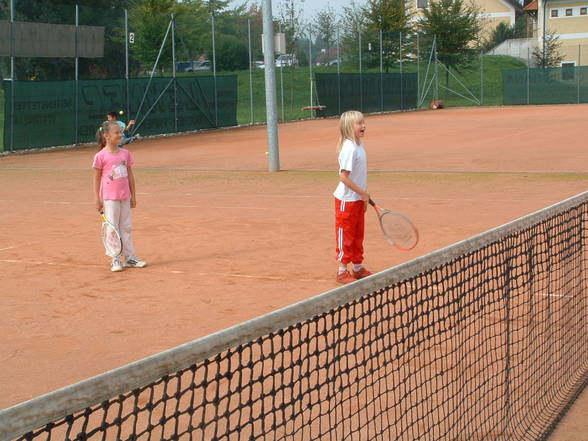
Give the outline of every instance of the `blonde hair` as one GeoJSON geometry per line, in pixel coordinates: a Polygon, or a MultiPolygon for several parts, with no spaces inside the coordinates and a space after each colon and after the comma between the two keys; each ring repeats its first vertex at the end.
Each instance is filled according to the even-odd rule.
{"type": "Polygon", "coordinates": [[[113,127],[118,127],[117,123],[113,121],[104,121],[99,128],[96,133],[96,141],[98,145],[99,150],[105,147],[106,145],[105,133],[110,132],[113,127]]]}
{"type": "Polygon", "coordinates": [[[360,112],[355,110],[351,110],[345,112],[341,115],[339,124],[340,134],[337,149],[339,153],[345,140],[347,139],[351,140],[357,144],[361,141],[356,137],[353,125],[360,122],[364,120],[364,115],[360,112]]]}

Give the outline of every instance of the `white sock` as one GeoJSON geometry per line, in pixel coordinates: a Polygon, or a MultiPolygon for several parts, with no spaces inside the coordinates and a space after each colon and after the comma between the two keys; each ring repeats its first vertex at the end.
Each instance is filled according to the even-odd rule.
{"type": "Polygon", "coordinates": [[[346,272],[347,270],[347,266],[341,266],[340,264],[338,271],[339,274],[342,274],[346,272]]]}
{"type": "Polygon", "coordinates": [[[358,272],[362,269],[362,264],[353,264],[353,271],[358,272]]]}

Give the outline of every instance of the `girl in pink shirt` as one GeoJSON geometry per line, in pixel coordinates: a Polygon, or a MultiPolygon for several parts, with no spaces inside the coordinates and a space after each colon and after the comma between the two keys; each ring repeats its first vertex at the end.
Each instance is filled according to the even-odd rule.
{"type": "Polygon", "coordinates": [[[92,167],[95,172],[94,182],[95,204],[98,211],[104,212],[107,219],[118,228],[122,241],[124,258],[122,262],[118,256],[112,256],[112,271],[122,271],[124,267],[143,268],[147,263],[136,257],[131,235],[132,228],[131,209],[136,207],[135,182],[132,167],[134,163],[132,156],[128,150],[118,147],[121,141],[122,133],[121,127],[115,122],[105,121],[97,131],[96,138],[100,151],[95,155],[92,167]]]}

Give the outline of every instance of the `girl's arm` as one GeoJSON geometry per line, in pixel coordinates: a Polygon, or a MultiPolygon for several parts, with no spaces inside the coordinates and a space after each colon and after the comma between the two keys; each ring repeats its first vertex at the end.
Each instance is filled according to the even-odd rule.
{"type": "Polygon", "coordinates": [[[100,195],[100,190],[102,170],[100,169],[94,169],[94,179],[93,183],[94,189],[94,193],[95,205],[98,211],[102,211],[103,207],[103,202],[100,195]]]}
{"type": "Polygon", "coordinates": [[[136,207],[136,200],[135,185],[135,181],[133,172],[131,166],[127,166],[128,176],[129,185],[131,193],[131,207],[134,208],[136,207]]]}
{"type": "Polygon", "coordinates": [[[364,202],[369,202],[370,197],[369,193],[366,192],[357,186],[349,176],[350,171],[346,170],[341,170],[339,174],[340,178],[340,181],[344,183],[348,187],[355,192],[359,194],[364,202]]]}

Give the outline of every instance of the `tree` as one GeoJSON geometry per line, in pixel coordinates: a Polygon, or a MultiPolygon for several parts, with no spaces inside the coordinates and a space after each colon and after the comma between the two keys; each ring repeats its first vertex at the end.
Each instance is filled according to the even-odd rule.
{"type": "Polygon", "coordinates": [[[381,31],[382,43],[382,62],[387,72],[395,61],[400,59],[401,53],[401,43],[400,34],[406,34],[411,30],[410,19],[410,15],[406,9],[404,0],[368,0],[364,13],[367,24],[368,39],[379,42],[381,31]]]}
{"type": "Polygon", "coordinates": [[[337,38],[337,29],[338,25],[337,20],[337,16],[335,12],[328,3],[324,10],[319,11],[313,23],[313,27],[316,35],[316,41],[318,48],[327,50],[325,60],[327,62],[331,61],[330,56],[330,51],[337,38]]]}
{"type": "Polygon", "coordinates": [[[514,25],[510,26],[504,22],[500,22],[493,30],[488,39],[484,42],[482,47],[484,51],[489,51],[508,39],[523,38],[527,38],[527,24],[526,17],[520,17],[516,21],[514,25]]]}
{"type": "Polygon", "coordinates": [[[558,51],[561,45],[561,42],[558,37],[549,29],[544,36],[541,46],[536,48],[533,52],[533,57],[538,67],[554,67],[559,66],[563,58],[558,51]]]}
{"type": "Polygon", "coordinates": [[[366,29],[366,20],[364,10],[352,0],[348,6],[344,7],[341,20],[341,26],[343,33],[343,56],[356,63],[358,62],[359,53],[358,48],[358,39],[359,35],[364,33],[366,29]]]}
{"type": "MultiPolygon", "coordinates": [[[[423,10],[423,19],[419,24],[419,29],[426,34],[436,37],[437,57],[448,69],[452,68],[459,71],[463,67],[468,66],[477,52],[476,48],[481,30],[481,22],[478,8],[471,3],[465,4],[463,0],[439,0],[430,2],[428,7],[423,10]]],[[[449,71],[445,80],[448,82],[449,71]]]]}
{"type": "MultiPolygon", "coordinates": [[[[171,18],[171,13],[175,12],[174,8],[176,4],[175,0],[137,0],[134,4],[130,14],[130,21],[136,34],[136,38],[134,46],[134,53],[142,65],[152,67],[157,58],[162,44],[171,18]]],[[[162,52],[159,64],[160,70],[171,62],[171,44],[167,44],[162,52]]]]}
{"type": "Polygon", "coordinates": [[[278,23],[281,31],[285,34],[286,46],[287,52],[291,53],[295,53],[300,60],[304,60],[306,57],[300,50],[298,43],[301,38],[306,36],[305,27],[306,27],[301,14],[302,7],[298,3],[304,3],[304,0],[282,0],[278,7],[278,23]]]}

